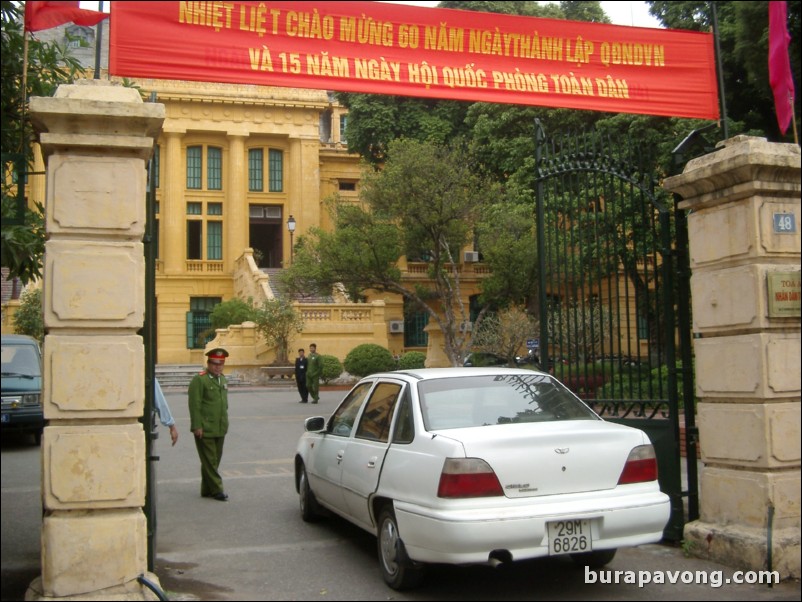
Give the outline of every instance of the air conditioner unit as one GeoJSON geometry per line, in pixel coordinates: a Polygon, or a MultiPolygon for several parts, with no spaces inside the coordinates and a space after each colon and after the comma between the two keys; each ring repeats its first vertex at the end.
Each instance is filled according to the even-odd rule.
{"type": "Polygon", "coordinates": [[[464,262],[468,263],[479,262],[479,253],[476,251],[466,251],[464,254],[464,262]]]}
{"type": "Polygon", "coordinates": [[[390,333],[399,333],[399,334],[404,332],[404,320],[390,320],[389,325],[390,333]]]}
{"type": "Polygon", "coordinates": [[[460,333],[472,332],[472,322],[468,321],[464,321],[460,323],[459,328],[460,333]]]}

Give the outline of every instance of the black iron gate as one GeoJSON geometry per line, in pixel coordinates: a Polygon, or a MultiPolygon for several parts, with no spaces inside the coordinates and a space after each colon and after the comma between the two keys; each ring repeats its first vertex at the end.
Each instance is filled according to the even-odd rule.
{"type": "Polygon", "coordinates": [[[681,541],[684,523],[683,494],[688,493],[690,514],[695,512],[696,495],[695,470],[687,493],[682,490],[679,425],[683,391],[687,393],[692,371],[689,345],[677,345],[690,331],[687,311],[678,311],[678,304],[690,304],[684,281],[687,275],[677,272],[679,248],[674,242],[685,238],[675,230],[684,227],[684,219],[675,220],[671,197],[657,187],[647,150],[627,143],[619,145],[595,132],[549,139],[538,122],[536,198],[539,264],[539,361],[606,419],[640,428],[650,436],[658,457],[660,488],[671,497],[672,516],[663,533],[666,539],[681,541]],[[678,359],[677,348],[684,350],[678,359]]]}

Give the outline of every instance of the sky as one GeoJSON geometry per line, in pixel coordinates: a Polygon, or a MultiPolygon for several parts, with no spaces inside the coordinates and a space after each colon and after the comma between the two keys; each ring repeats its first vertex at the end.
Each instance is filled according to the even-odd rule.
{"type": "MultiPolygon", "coordinates": [[[[648,5],[642,1],[628,1],[616,0],[614,1],[602,1],[601,4],[605,12],[611,19],[613,24],[655,28],[660,27],[659,22],[648,13],[648,5]]],[[[436,7],[439,1],[428,1],[388,0],[396,3],[432,7],[436,7]]],[[[97,10],[99,3],[80,1],[81,8],[97,10]]],[[[105,12],[109,12],[110,2],[103,2],[105,12]]]]}

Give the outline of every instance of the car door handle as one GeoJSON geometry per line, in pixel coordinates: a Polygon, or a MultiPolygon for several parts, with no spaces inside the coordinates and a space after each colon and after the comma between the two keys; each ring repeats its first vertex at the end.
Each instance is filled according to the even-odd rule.
{"type": "Polygon", "coordinates": [[[375,456],[368,460],[367,465],[368,468],[375,468],[376,464],[377,457],[375,456]]]}
{"type": "Polygon", "coordinates": [[[342,460],[344,455],[344,452],[342,451],[338,451],[336,455],[338,465],[339,464],[343,461],[342,460]]]}

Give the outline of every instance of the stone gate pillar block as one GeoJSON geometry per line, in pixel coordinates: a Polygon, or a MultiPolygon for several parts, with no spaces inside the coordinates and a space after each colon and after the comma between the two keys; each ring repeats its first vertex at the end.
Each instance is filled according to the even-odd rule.
{"type": "Polygon", "coordinates": [[[47,237],[43,281],[43,308],[46,333],[44,347],[43,402],[47,423],[42,441],[43,478],[42,576],[30,587],[28,599],[148,599],[151,593],[135,580],[147,571],[147,529],[143,510],[146,487],[145,433],[140,422],[144,407],[145,350],[139,333],[145,317],[145,264],[142,240],[146,221],[146,167],[165,116],[163,105],[143,103],[138,91],[97,79],[59,87],[53,98],[31,98],[30,112],[46,162],[47,184],[45,211],[47,237]]]}
{"type": "Polygon", "coordinates": [[[800,576],[800,438],[802,434],[800,411],[800,323],[799,300],[800,249],[800,150],[797,145],[768,143],[765,139],[739,136],[720,144],[717,152],[689,161],[682,175],[666,179],[665,188],[683,197],[679,209],[688,211],[689,250],[691,261],[696,394],[698,398],[699,436],[704,467],[701,472],[700,519],[686,525],[684,537],[696,553],[745,570],[777,569],[783,577],[800,576]],[[768,567],[768,534],[771,533],[773,565],[768,567]]]}

